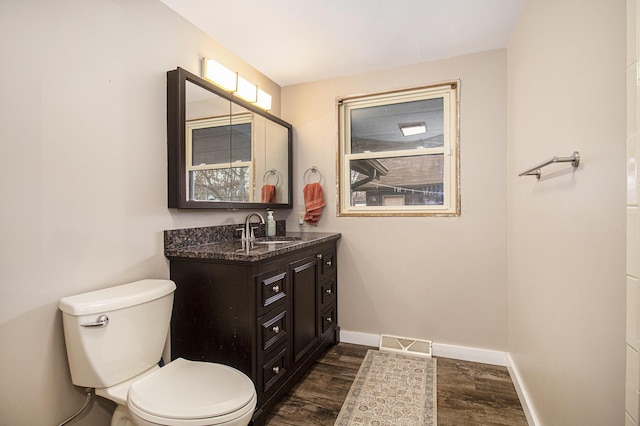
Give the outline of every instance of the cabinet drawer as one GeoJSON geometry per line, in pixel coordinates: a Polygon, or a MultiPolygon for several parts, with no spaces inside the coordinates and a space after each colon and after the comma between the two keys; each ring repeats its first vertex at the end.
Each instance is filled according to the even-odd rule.
{"type": "Polygon", "coordinates": [[[324,334],[329,331],[333,329],[333,325],[337,323],[335,304],[330,307],[321,314],[321,334],[325,335],[324,334]]]}
{"type": "Polygon", "coordinates": [[[277,383],[286,377],[289,367],[289,360],[288,351],[285,346],[281,351],[277,352],[273,357],[269,359],[263,364],[262,375],[263,392],[266,392],[277,383]]]}
{"type": "Polygon", "coordinates": [[[335,277],[330,278],[330,279],[323,281],[319,285],[319,295],[318,299],[320,304],[320,309],[323,309],[327,306],[333,303],[336,299],[336,281],[335,277]]]}
{"type": "Polygon", "coordinates": [[[286,302],[289,290],[288,285],[289,287],[286,267],[260,274],[256,277],[259,295],[258,315],[261,315],[265,313],[269,310],[286,302]]]}
{"type": "Polygon", "coordinates": [[[288,338],[287,310],[277,310],[272,314],[259,318],[259,341],[261,345],[261,349],[265,351],[283,342],[288,338]]]}
{"type": "Polygon", "coordinates": [[[335,250],[328,250],[319,254],[318,257],[320,260],[320,278],[322,279],[327,277],[331,275],[335,275],[336,267],[336,254],[335,250]]]}

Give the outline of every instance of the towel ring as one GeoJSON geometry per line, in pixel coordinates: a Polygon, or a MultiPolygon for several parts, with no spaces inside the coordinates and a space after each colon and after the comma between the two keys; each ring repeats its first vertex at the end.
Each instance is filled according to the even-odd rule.
{"type": "Polygon", "coordinates": [[[305,184],[307,184],[312,183],[310,180],[311,175],[317,173],[318,177],[318,181],[313,183],[321,183],[322,179],[322,175],[318,168],[316,166],[312,166],[312,167],[306,170],[303,176],[303,180],[305,184]]]}
{"type": "Polygon", "coordinates": [[[269,177],[275,175],[276,179],[276,184],[275,182],[274,186],[278,186],[280,181],[280,173],[275,169],[271,169],[264,174],[263,179],[263,183],[265,184],[269,184],[269,177]]]}

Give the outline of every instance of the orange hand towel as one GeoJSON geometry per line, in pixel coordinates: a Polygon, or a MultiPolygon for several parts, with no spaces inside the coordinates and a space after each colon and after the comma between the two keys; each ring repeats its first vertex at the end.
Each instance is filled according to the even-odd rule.
{"type": "Polygon", "coordinates": [[[317,225],[323,209],[326,204],[324,199],[322,187],[319,183],[310,183],[305,186],[303,190],[306,212],[304,220],[310,224],[317,225]]]}
{"type": "Polygon", "coordinates": [[[261,202],[264,203],[275,203],[276,201],[276,189],[275,185],[268,184],[264,184],[262,188],[261,193],[261,202]]]}

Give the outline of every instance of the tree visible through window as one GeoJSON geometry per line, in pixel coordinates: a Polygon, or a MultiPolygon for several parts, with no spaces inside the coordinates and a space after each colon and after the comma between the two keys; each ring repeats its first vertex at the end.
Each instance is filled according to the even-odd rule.
{"type": "Polygon", "coordinates": [[[339,171],[339,216],[390,215],[404,216],[417,215],[459,215],[458,166],[458,85],[456,81],[442,85],[384,93],[338,99],[340,164],[339,171]]]}

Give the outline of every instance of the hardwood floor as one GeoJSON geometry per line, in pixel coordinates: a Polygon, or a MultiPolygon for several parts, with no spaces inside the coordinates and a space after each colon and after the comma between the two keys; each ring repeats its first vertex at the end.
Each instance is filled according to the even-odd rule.
{"type": "MultiPolygon", "coordinates": [[[[522,408],[506,368],[502,367],[443,358],[437,358],[437,410],[438,426],[484,425],[526,426],[527,424],[522,408]]],[[[266,426],[329,426],[333,425],[368,349],[377,349],[364,346],[342,343],[327,350],[323,357],[316,362],[310,371],[272,411],[267,419],[266,426]]]]}
{"type": "Polygon", "coordinates": [[[484,425],[526,426],[527,422],[510,376],[506,367],[483,364],[438,357],[437,366],[438,426],[469,425],[469,426],[484,425]]]}

